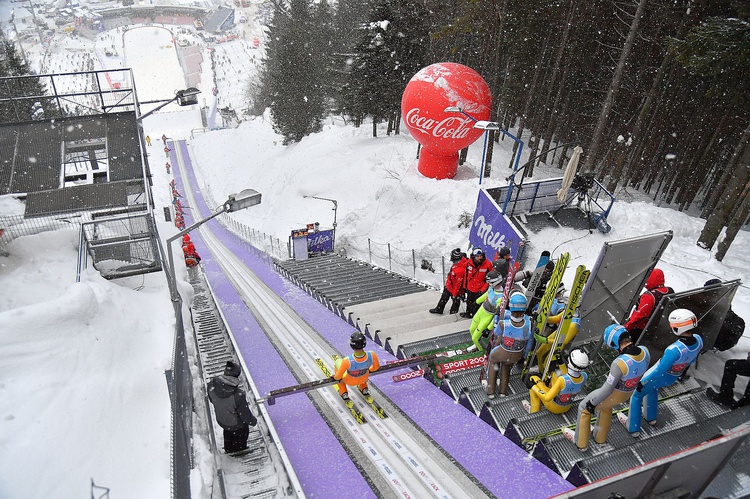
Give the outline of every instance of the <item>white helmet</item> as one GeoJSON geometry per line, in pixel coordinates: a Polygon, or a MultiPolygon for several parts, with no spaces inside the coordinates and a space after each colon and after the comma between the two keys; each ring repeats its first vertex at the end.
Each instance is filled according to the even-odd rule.
{"type": "Polygon", "coordinates": [[[694,329],[697,325],[698,319],[692,311],[685,309],[676,309],[670,314],[668,319],[673,333],[678,336],[684,332],[694,329]]]}
{"type": "Polygon", "coordinates": [[[579,373],[589,365],[589,358],[585,351],[581,349],[575,349],[569,354],[567,364],[568,372],[573,371],[579,373]]]}

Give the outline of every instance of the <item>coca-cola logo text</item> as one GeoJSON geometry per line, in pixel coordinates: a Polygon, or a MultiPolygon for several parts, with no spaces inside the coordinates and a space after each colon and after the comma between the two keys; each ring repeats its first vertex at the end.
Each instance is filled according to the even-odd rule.
{"type": "Polygon", "coordinates": [[[420,108],[411,108],[406,115],[406,123],[414,129],[425,134],[440,138],[449,139],[464,139],[472,128],[469,124],[472,123],[470,119],[461,117],[449,116],[439,121],[431,118],[424,117],[420,115],[420,108]]]}

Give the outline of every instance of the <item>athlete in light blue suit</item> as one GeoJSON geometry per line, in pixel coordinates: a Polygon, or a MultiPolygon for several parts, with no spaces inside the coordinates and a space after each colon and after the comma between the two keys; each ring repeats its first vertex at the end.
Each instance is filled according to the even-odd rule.
{"type": "Polygon", "coordinates": [[[641,429],[641,412],[647,421],[652,426],[656,424],[658,405],[658,389],[675,383],[697,358],[703,347],[703,341],[700,335],[694,334],[694,329],[697,325],[697,319],[694,313],[686,309],[677,309],[669,315],[669,320],[672,331],[679,339],[665,349],[664,353],[660,360],[646,372],[632,396],[626,426],[631,435],[638,437],[641,429]],[[642,406],[644,398],[646,402],[645,411],[642,406]]]}

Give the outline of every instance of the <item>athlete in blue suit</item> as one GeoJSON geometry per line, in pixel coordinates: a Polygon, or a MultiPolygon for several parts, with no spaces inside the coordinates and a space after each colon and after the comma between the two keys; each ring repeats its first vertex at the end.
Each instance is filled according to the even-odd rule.
{"type": "Polygon", "coordinates": [[[700,335],[694,334],[694,330],[697,325],[697,319],[694,313],[686,309],[676,309],[669,315],[669,321],[672,332],[678,336],[678,340],[666,348],[664,354],[657,363],[648,370],[641,380],[632,396],[626,426],[631,435],[635,437],[639,436],[641,428],[641,413],[652,427],[656,424],[658,405],[658,389],[675,383],[697,358],[703,347],[703,341],[700,335]],[[646,402],[644,411],[642,406],[644,398],[646,402]]]}

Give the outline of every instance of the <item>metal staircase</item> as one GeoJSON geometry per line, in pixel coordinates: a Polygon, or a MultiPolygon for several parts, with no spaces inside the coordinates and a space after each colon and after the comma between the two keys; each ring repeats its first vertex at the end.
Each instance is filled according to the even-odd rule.
{"type": "Polygon", "coordinates": [[[275,265],[278,271],[328,307],[343,317],[343,309],[348,306],[424,291],[427,287],[403,276],[366,263],[334,254],[303,260],[294,260],[276,261],[275,265]]]}
{"type": "MultiPolygon", "coordinates": [[[[202,401],[207,415],[208,435],[214,455],[220,493],[222,498],[259,498],[268,499],[278,497],[286,497],[293,489],[289,484],[289,480],[275,446],[271,442],[269,429],[262,415],[258,413],[258,424],[250,429],[248,444],[251,451],[241,456],[230,456],[224,453],[220,444],[223,440],[223,430],[214,423],[215,419],[212,406],[206,397],[202,401]]],[[[191,308],[194,336],[204,395],[207,382],[212,378],[222,373],[228,360],[237,361],[237,356],[222,317],[217,308],[210,290],[199,267],[188,269],[188,279],[194,290],[194,296],[191,308]]],[[[252,391],[245,381],[245,391],[252,396],[252,391]]]]}

